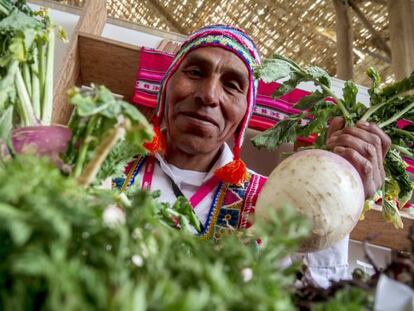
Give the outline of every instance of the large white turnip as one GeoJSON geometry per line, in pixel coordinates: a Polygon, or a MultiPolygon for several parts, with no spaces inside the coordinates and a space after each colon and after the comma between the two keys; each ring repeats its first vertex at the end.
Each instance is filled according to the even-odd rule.
{"type": "Polygon", "coordinates": [[[270,175],[258,199],[256,215],[259,218],[266,218],[268,209],[279,209],[285,206],[289,206],[308,218],[312,223],[311,235],[302,245],[300,251],[307,252],[316,251],[329,247],[349,234],[357,222],[362,211],[364,200],[364,188],[360,177],[357,171],[348,161],[333,153],[321,150],[305,150],[297,153],[284,160],[270,175]]]}

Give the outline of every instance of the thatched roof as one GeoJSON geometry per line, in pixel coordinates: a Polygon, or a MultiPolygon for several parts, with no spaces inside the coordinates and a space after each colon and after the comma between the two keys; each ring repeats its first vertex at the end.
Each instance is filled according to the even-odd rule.
{"type": "MultiPolygon", "coordinates": [[[[283,54],[305,65],[313,64],[326,69],[334,77],[336,73],[336,46],[335,13],[333,0],[303,0],[299,1],[283,0],[259,0],[255,1],[225,0],[216,1],[210,0],[107,0],[108,12],[109,16],[169,31],[187,34],[205,25],[216,23],[222,23],[235,25],[243,29],[253,37],[264,56],[269,56],[275,51],[283,54]]],[[[393,80],[389,54],[379,48],[378,39],[352,10],[352,19],[354,38],[354,80],[359,83],[365,85],[369,84],[364,71],[370,66],[376,67],[381,73],[385,80],[393,80]]],[[[388,17],[386,0],[355,0],[353,1],[385,42],[389,44],[388,17]]],[[[86,0],[66,0],[71,4],[80,4],[86,0]]]]}

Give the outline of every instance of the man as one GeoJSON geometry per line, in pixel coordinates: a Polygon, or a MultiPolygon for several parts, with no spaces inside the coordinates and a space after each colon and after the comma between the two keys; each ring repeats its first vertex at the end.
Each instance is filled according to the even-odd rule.
{"type": "MultiPolygon", "coordinates": [[[[204,229],[198,234],[205,239],[218,239],[227,230],[249,227],[248,216],[254,212],[256,199],[266,178],[248,170],[240,158],[240,149],[255,100],[257,84],[253,75],[253,67],[260,62],[256,47],[249,37],[241,31],[231,27],[219,25],[203,28],[191,35],[178,52],[163,80],[158,102],[157,113],[153,121],[156,134],[152,142],[145,145],[152,155],[138,159],[128,168],[126,177],[122,180],[122,187],[126,188],[135,182],[141,182],[143,189],[161,190],[160,201],[173,203],[179,195],[183,195],[188,198],[204,229]],[[234,137],[233,153],[225,142],[234,137]],[[165,123],[165,136],[161,129],[162,121],[165,123]]],[[[366,197],[371,197],[384,181],[383,159],[390,145],[390,140],[380,129],[373,125],[362,123],[352,128],[344,128],[343,120],[339,118],[332,121],[327,143],[329,148],[352,163],[360,174],[364,184],[366,197]]],[[[348,237],[331,248],[317,253],[303,255],[310,269],[310,275],[319,285],[326,286],[329,279],[346,277],[347,273],[347,259],[348,237]]]]}

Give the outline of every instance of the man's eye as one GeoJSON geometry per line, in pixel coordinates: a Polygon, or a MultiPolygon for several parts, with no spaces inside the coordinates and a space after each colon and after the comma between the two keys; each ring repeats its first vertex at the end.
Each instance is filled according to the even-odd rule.
{"type": "Polygon", "coordinates": [[[188,69],[190,70],[186,70],[187,75],[189,75],[191,77],[200,77],[202,76],[202,72],[200,70],[194,69],[188,69]]]}
{"type": "Polygon", "coordinates": [[[232,82],[226,82],[225,85],[227,87],[230,89],[235,90],[239,90],[239,87],[236,83],[232,82]]]}

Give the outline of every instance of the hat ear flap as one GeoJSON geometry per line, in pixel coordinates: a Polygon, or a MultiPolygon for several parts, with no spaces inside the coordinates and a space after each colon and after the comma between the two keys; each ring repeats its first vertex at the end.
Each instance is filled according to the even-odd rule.
{"type": "Polygon", "coordinates": [[[166,150],[166,145],[167,147],[165,135],[163,133],[160,128],[160,123],[158,118],[154,118],[153,123],[153,127],[154,135],[151,141],[149,142],[144,143],[144,148],[151,154],[159,153],[164,154],[165,154],[166,150]]]}
{"type": "Polygon", "coordinates": [[[217,178],[227,183],[239,185],[243,183],[247,180],[247,169],[244,161],[240,159],[240,147],[235,146],[233,149],[234,157],[233,161],[230,162],[224,166],[216,169],[214,173],[217,178]]]}

